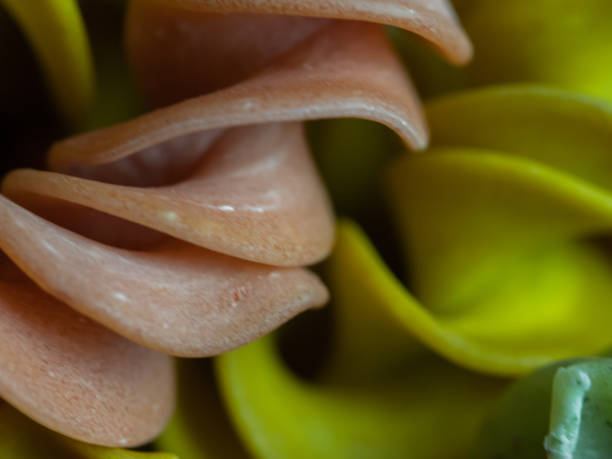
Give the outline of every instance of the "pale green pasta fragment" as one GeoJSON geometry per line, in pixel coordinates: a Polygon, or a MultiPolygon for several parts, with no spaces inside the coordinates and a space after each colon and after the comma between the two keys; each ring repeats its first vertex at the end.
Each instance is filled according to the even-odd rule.
{"type": "Polygon", "coordinates": [[[111,448],[83,443],[53,432],[35,423],[5,403],[0,402],[0,459],[95,459],[179,459],[175,454],[160,452],[140,452],[117,448],[111,448]]]}
{"type": "Polygon", "coordinates": [[[471,455],[475,459],[504,458],[547,459],[608,459],[612,445],[612,359],[605,357],[595,357],[561,362],[540,369],[514,384],[493,408],[484,423],[471,455]]]}

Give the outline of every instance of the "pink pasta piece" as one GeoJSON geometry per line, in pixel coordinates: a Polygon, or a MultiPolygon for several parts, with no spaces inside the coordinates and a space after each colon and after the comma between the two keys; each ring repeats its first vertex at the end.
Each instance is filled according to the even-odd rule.
{"type": "Polygon", "coordinates": [[[0,396],[40,423],[63,434],[97,444],[113,446],[135,446],[151,440],[162,430],[171,415],[174,404],[174,369],[170,358],[131,342],[72,310],[40,290],[7,260],[2,259],[0,270],[0,396]]]}
{"type": "MultiPolygon", "coordinates": [[[[332,21],[288,53],[284,54],[251,77],[225,89],[198,96],[152,112],[130,121],[92,132],[72,137],[55,145],[50,152],[49,161],[52,169],[66,171],[73,165],[109,163],[176,138],[199,132],[258,123],[281,121],[300,121],[325,118],[350,117],[370,119],[384,124],[393,129],[413,148],[420,149],[426,147],[428,136],[420,102],[403,68],[390,46],[382,29],[376,25],[364,23],[332,21]]],[[[160,91],[153,99],[177,98],[172,90],[168,96],[160,91]]],[[[157,71],[139,79],[154,78],[157,71]]]]}
{"type": "Polygon", "coordinates": [[[334,232],[333,215],[322,184],[312,163],[304,140],[301,126],[296,124],[265,124],[227,131],[212,144],[190,176],[173,185],[143,188],[110,184],[56,173],[30,170],[17,170],[8,175],[3,184],[3,192],[15,201],[20,202],[20,195],[32,195],[49,196],[96,209],[154,229],[214,251],[253,261],[280,266],[299,266],[317,262],[327,255],[331,249],[334,232]]]}
{"type": "Polygon", "coordinates": [[[266,0],[153,0],[157,4],[174,5],[193,12],[224,13],[259,13],[340,19],[372,22],[395,26],[420,35],[440,51],[446,58],[455,63],[465,63],[472,56],[472,48],[469,40],[460,25],[452,7],[447,0],[266,0]]]}
{"type": "Polygon", "coordinates": [[[0,196],[0,247],[44,290],[73,308],[134,341],[166,353],[194,357],[208,356],[226,352],[263,336],[305,309],[327,302],[327,291],[314,274],[299,268],[279,268],[256,264],[215,253],[178,241],[172,241],[145,251],[132,251],[106,246],[66,230],[36,216],[0,196]]]}

